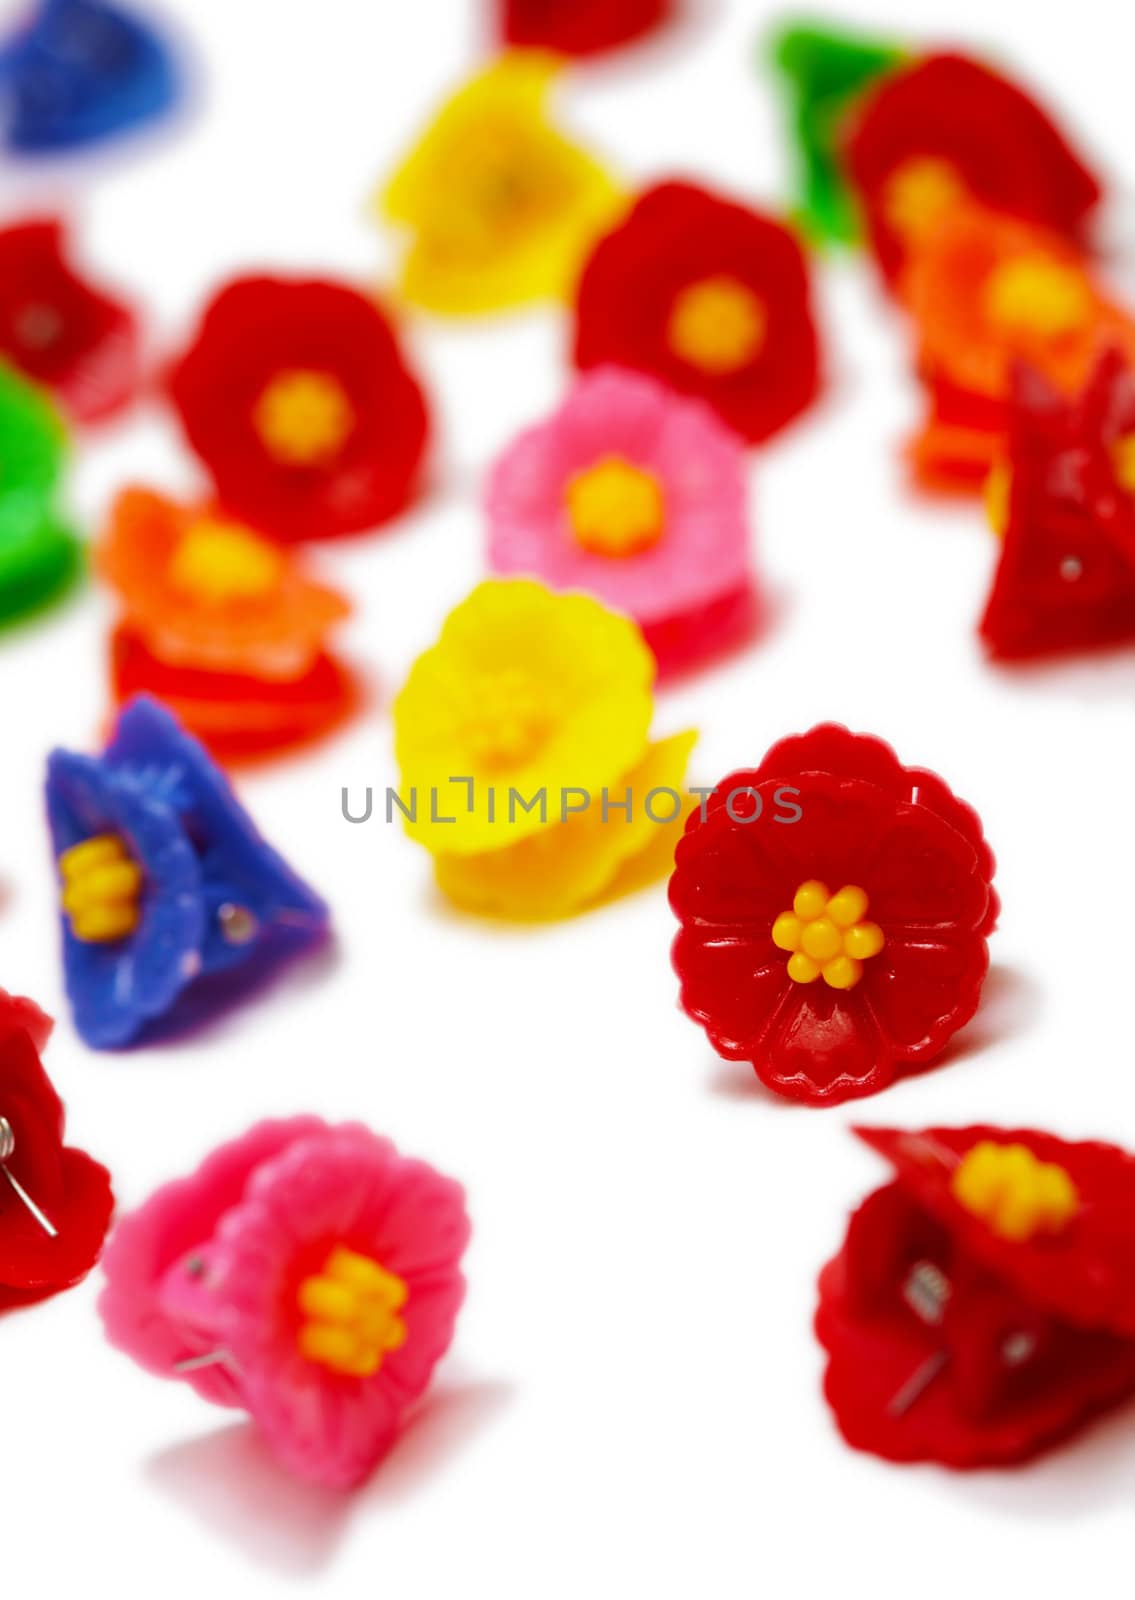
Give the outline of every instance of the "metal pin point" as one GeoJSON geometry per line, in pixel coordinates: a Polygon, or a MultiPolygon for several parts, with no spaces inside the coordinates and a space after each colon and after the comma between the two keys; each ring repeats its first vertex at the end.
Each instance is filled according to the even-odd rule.
{"type": "Polygon", "coordinates": [[[29,1212],[40,1227],[51,1238],[58,1238],[58,1231],[45,1214],[26,1192],[10,1170],[7,1164],[14,1153],[16,1144],[14,1131],[6,1118],[0,1115],[0,1172],[6,1180],[16,1196],[29,1212]]]}

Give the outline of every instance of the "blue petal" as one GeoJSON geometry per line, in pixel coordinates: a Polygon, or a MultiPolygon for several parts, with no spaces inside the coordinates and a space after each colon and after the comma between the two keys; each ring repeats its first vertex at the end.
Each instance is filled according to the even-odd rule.
{"type": "Polygon", "coordinates": [[[93,1048],[109,1048],[130,1042],[149,1019],[164,1015],[200,969],[205,913],[199,862],[173,808],[121,778],[105,761],[57,750],[49,757],[47,783],[48,818],[56,857],[75,843],[107,831],[126,838],[146,877],[140,923],[127,940],[93,944],[75,939],[66,916],[61,917],[66,985],[78,1033],[93,1048]]]}
{"type": "Polygon", "coordinates": [[[35,18],[0,58],[0,78],[13,103],[4,134],[9,148],[30,152],[60,151],[102,140],[165,113],[181,96],[180,76],[169,47],[138,17],[98,0],[45,0],[35,18]]]}
{"type": "Polygon", "coordinates": [[[140,695],[122,713],[105,759],[114,769],[150,794],[177,808],[183,829],[197,851],[206,921],[201,950],[203,973],[215,972],[248,961],[272,933],[290,933],[293,947],[318,938],[326,931],[329,913],[325,902],[295,874],[260,834],[209,755],[157,701],[140,695]],[[217,912],[226,904],[243,908],[253,916],[259,933],[248,942],[237,944],[226,940],[217,912]]]}

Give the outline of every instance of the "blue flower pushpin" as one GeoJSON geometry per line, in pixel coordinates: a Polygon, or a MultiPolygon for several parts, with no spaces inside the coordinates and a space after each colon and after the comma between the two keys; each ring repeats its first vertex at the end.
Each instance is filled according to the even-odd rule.
{"type": "Polygon", "coordinates": [[[110,138],[164,114],[181,97],[181,76],[168,45],[140,18],[100,0],[42,0],[33,17],[0,54],[0,99],[6,96],[4,139],[10,149],[29,153],[62,152],[110,138]]]}
{"type": "Polygon", "coordinates": [[[321,941],[329,925],[326,905],[263,839],[204,749],[155,701],[139,696],[123,709],[110,743],[100,757],[55,750],[49,758],[46,789],[48,818],[60,880],[65,980],[77,1030],[92,1048],[111,1048],[177,1030],[241,994],[283,957],[321,941]]]}

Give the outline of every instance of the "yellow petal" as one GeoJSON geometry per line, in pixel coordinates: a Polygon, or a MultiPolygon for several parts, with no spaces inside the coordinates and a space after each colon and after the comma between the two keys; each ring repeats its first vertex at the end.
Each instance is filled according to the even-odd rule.
{"type": "Polygon", "coordinates": [[[555,130],[548,117],[548,94],[561,63],[541,52],[509,52],[457,90],[443,106],[390,179],[378,205],[385,217],[414,231],[401,274],[403,296],[436,312],[459,315],[489,311],[570,293],[586,251],[626,205],[625,198],[601,166],[555,130]]]}
{"type": "Polygon", "coordinates": [[[500,851],[560,820],[564,787],[585,789],[596,807],[603,787],[613,787],[645,753],[652,710],[653,657],[633,622],[583,594],[556,594],[531,579],[482,582],[447,618],[437,643],[418,658],[394,704],[395,751],[400,771],[399,793],[406,804],[417,793],[417,817],[406,822],[407,831],[435,854],[460,855],[500,851]],[[486,766],[473,733],[478,715],[478,687],[522,666],[533,695],[545,694],[549,708],[547,731],[538,746],[514,768],[486,766]],[[544,790],[546,803],[524,807],[544,790]]]}
{"type": "MultiPolygon", "coordinates": [[[[687,731],[650,745],[644,758],[610,787],[609,801],[622,801],[629,787],[633,798],[630,821],[611,804],[604,822],[599,793],[587,811],[549,827],[502,850],[461,857],[442,853],[435,858],[437,880],[444,893],[467,910],[519,920],[545,920],[569,915],[614,889],[625,873],[631,888],[635,869],[649,860],[651,870],[661,877],[673,867],[673,849],[689,804],[673,822],[653,822],[645,813],[645,800],[652,790],[673,789],[684,796],[685,771],[696,734],[687,731]]],[[[667,815],[674,802],[659,796],[651,803],[657,816],[667,815]]]]}

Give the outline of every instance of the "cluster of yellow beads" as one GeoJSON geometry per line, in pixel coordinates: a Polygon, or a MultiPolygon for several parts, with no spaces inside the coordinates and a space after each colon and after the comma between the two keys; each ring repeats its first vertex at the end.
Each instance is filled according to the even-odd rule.
{"type": "Polygon", "coordinates": [[[223,605],[235,602],[256,600],[271,592],[279,581],[284,566],[279,553],[269,544],[238,525],[211,518],[203,518],[192,525],[178,543],[169,566],[169,580],[176,589],[204,605],[223,605]]]}
{"type": "Polygon", "coordinates": [[[345,1376],[364,1378],[375,1375],[387,1353],[397,1350],[406,1340],[407,1328],[399,1315],[409,1295],[405,1282],[372,1259],[338,1244],[330,1253],[320,1273],[302,1281],[296,1302],[303,1317],[296,1340],[301,1357],[345,1376]]]}
{"type": "Polygon", "coordinates": [[[98,943],[122,940],[134,931],[141,917],[142,871],[128,854],[122,840],[115,834],[95,836],[64,851],[57,860],[63,884],[62,906],[69,919],[73,936],[84,942],[98,943]]]}
{"type": "Polygon", "coordinates": [[[354,424],[354,413],[349,399],[338,379],[327,373],[306,369],[290,369],[278,373],[263,390],[253,409],[253,423],[266,449],[279,461],[296,466],[317,466],[337,455],[354,424]]]}
{"type": "Polygon", "coordinates": [[[1040,1161],[1029,1148],[1019,1143],[1003,1144],[988,1140],[979,1142],[968,1151],[953,1174],[951,1190],[960,1205],[986,1222],[996,1235],[1015,1242],[1025,1242],[1039,1233],[1056,1234],[1064,1229],[1079,1207],[1078,1193],[1068,1173],[1061,1166],[1040,1161]]]}
{"type": "Polygon", "coordinates": [[[493,769],[505,769],[522,765],[533,757],[544,741],[555,720],[555,711],[546,686],[518,666],[487,674],[475,684],[475,700],[464,723],[463,736],[473,760],[481,766],[493,769]]]}
{"type": "Polygon", "coordinates": [[[888,224],[904,239],[916,241],[925,237],[966,198],[966,188],[955,166],[950,162],[934,157],[912,157],[900,163],[885,181],[882,193],[882,208],[888,224]]]}
{"type": "Polygon", "coordinates": [[[747,366],[760,352],[767,337],[768,313],[765,304],[748,286],[728,275],[720,275],[696,281],[683,288],[675,298],[668,321],[668,341],[673,352],[696,369],[714,376],[725,376],[747,366]]]}
{"type": "Polygon", "coordinates": [[[584,548],[595,553],[616,558],[634,555],[652,546],[662,536],[665,520],[665,504],[661,486],[656,476],[615,455],[610,455],[574,475],[567,485],[566,499],[570,528],[577,542],[584,548]]]}
{"type": "Polygon", "coordinates": [[[997,327],[1007,332],[1047,338],[1058,338],[1081,330],[1091,321],[1094,309],[1092,292],[1083,272],[1075,266],[1038,252],[1014,257],[994,269],[984,286],[983,299],[985,314],[997,327]]]}
{"type": "Polygon", "coordinates": [[[821,976],[830,987],[843,990],[853,988],[863,975],[863,962],[882,950],[885,936],[877,924],[864,920],[869,898],[862,888],[849,884],[832,896],[827,886],[818,880],[808,880],[796,890],[792,910],[782,913],[773,925],[772,938],[777,947],[791,953],[787,969],[794,982],[811,983],[821,976]]]}

